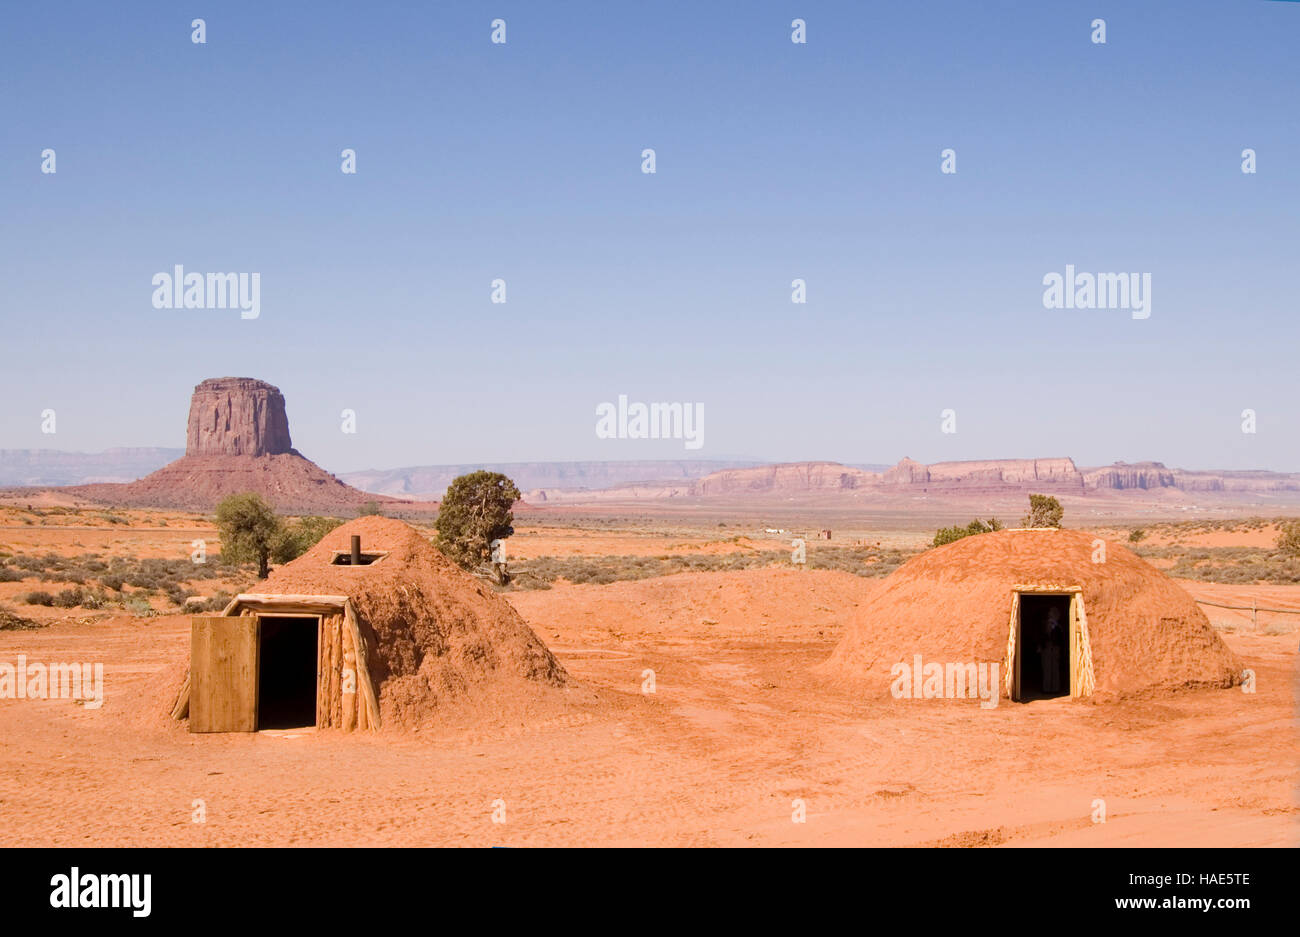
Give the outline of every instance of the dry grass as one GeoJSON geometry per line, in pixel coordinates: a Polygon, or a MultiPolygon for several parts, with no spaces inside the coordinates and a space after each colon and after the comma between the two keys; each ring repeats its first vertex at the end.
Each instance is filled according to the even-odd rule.
{"type": "MultiPolygon", "coordinates": [[[[619,581],[638,580],[686,572],[729,571],[792,565],[790,549],[699,555],[662,554],[655,556],[614,555],[591,557],[562,557],[548,556],[511,563],[510,570],[514,580],[507,590],[546,589],[559,580],[602,585],[619,581]]],[[[878,578],[889,574],[915,553],[902,550],[867,548],[834,548],[814,549],[809,547],[805,565],[810,569],[839,570],[869,578],[878,578]]]]}
{"type": "MultiPolygon", "coordinates": [[[[152,613],[151,596],[163,596],[174,606],[185,607],[186,598],[198,595],[192,583],[219,580],[238,581],[253,579],[248,568],[221,562],[218,557],[207,563],[151,558],[104,557],[100,554],[86,553],[75,556],[63,556],[52,552],[11,555],[0,553],[0,582],[26,581],[64,584],[61,590],[35,589],[18,597],[27,604],[65,608],[80,607],[91,609],[120,608],[139,614],[152,613]]],[[[189,606],[198,610],[206,610],[216,601],[215,597],[203,606],[189,606]]]]}

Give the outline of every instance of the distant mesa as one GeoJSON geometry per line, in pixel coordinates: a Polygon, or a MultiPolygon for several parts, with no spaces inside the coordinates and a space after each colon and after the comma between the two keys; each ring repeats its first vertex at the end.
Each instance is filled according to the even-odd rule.
{"type": "Polygon", "coordinates": [[[65,490],[96,501],[127,507],[144,507],[207,511],[228,495],[254,491],[279,511],[326,511],[355,508],[368,501],[395,502],[392,498],[363,492],[347,485],[292,449],[284,396],[276,386],[253,378],[228,377],[205,380],[194,388],[189,413],[185,456],[140,479],[126,484],[96,484],[73,487],[65,490]]]}
{"type": "Polygon", "coordinates": [[[206,380],[197,385],[192,396],[187,427],[186,456],[256,456],[286,454],[293,451],[283,395],[278,388],[257,379],[227,377],[206,380]]]}
{"type": "Polygon", "coordinates": [[[527,491],[524,497],[531,503],[636,500],[810,494],[852,493],[858,495],[915,493],[983,496],[1033,492],[1082,495],[1092,491],[1276,492],[1300,490],[1300,473],[1233,471],[1210,472],[1170,469],[1158,462],[1120,463],[1094,468],[1079,468],[1071,458],[1009,459],[944,462],[924,464],[907,457],[881,472],[834,462],[798,462],[723,469],[695,479],[624,485],[597,491],[568,491],[554,487],[527,491]]]}

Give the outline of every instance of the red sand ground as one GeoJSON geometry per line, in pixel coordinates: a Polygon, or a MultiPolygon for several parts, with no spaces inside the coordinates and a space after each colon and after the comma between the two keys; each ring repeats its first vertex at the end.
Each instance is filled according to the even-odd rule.
{"type": "MultiPolygon", "coordinates": [[[[1055,845],[1298,845],[1300,808],[1297,802],[1296,635],[1227,634],[1226,642],[1258,676],[1258,692],[1202,690],[1125,703],[1091,705],[1054,701],[982,710],[976,705],[867,701],[818,681],[810,669],[828,657],[852,611],[879,583],[836,573],[770,570],[682,575],[602,586],[566,586],[509,597],[574,678],[596,691],[591,702],[553,718],[497,723],[476,729],[373,736],[309,730],[221,736],[192,736],[157,709],[160,671],[188,645],[188,618],[115,618],[0,634],[0,660],[103,661],[108,701],[96,712],[71,702],[0,700],[0,845],[1055,845]],[[656,694],[640,692],[647,667],[656,671],[656,694]],[[792,823],[796,799],[806,803],[807,823],[792,823]],[[1091,821],[1097,798],[1106,802],[1106,823],[1091,821]],[[204,802],[207,822],[193,823],[196,799],[204,802]],[[492,822],[496,801],[503,801],[506,823],[492,822]]],[[[1300,608],[1300,587],[1288,587],[1290,604],[1300,608]]]]}

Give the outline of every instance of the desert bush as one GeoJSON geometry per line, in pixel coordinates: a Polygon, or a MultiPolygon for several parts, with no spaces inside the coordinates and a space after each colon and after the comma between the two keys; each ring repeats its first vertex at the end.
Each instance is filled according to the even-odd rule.
{"type": "Polygon", "coordinates": [[[256,563],[258,568],[258,579],[265,579],[269,573],[268,566],[272,545],[282,533],[282,523],[261,497],[254,493],[245,493],[227,497],[218,504],[216,514],[220,535],[223,562],[256,563]]]}
{"type": "Polygon", "coordinates": [[[931,544],[936,547],[954,542],[965,537],[1004,529],[1002,524],[997,518],[990,518],[987,522],[976,518],[964,527],[956,526],[938,529],[931,544]]]}
{"type": "Polygon", "coordinates": [[[62,590],[55,596],[53,604],[57,607],[62,608],[72,608],[80,605],[82,600],[83,590],[79,588],[67,588],[62,590]]]}
{"type": "Polygon", "coordinates": [[[1030,513],[1022,519],[1022,527],[1031,528],[1060,527],[1063,517],[1063,508],[1056,497],[1040,494],[1029,494],[1030,513]]]}
{"type": "Polygon", "coordinates": [[[178,585],[172,585],[167,588],[165,592],[166,598],[174,605],[180,607],[184,607],[187,598],[195,594],[190,590],[186,589],[178,585]]]}
{"type": "MultiPolygon", "coordinates": [[[[519,490],[509,478],[501,473],[478,471],[457,477],[448,487],[440,505],[436,525],[438,533],[437,545],[443,553],[463,568],[472,569],[490,561],[492,541],[509,537],[513,532],[512,505],[522,497],[519,490]]],[[[505,584],[504,564],[497,564],[498,583],[505,584]]]]}
{"type": "Polygon", "coordinates": [[[289,524],[283,526],[271,545],[271,560],[277,563],[286,563],[300,556],[316,544],[328,533],[339,526],[343,522],[336,518],[316,516],[304,516],[289,524]]]}
{"type": "Polygon", "coordinates": [[[21,581],[24,577],[20,572],[6,567],[0,567],[0,582],[10,582],[21,581]]]}
{"type": "Polygon", "coordinates": [[[41,590],[37,590],[26,593],[22,600],[25,604],[39,606],[52,607],[55,603],[55,598],[51,593],[41,590]]]}
{"type": "Polygon", "coordinates": [[[1132,543],[1139,543],[1147,536],[1147,532],[1141,528],[1136,528],[1129,532],[1128,540],[1132,543]]]}
{"type": "Polygon", "coordinates": [[[82,592],[81,602],[81,606],[86,609],[95,610],[106,608],[110,605],[110,600],[106,594],[101,590],[86,590],[82,592]]]}
{"type": "Polygon", "coordinates": [[[56,567],[61,563],[61,558],[54,554],[47,553],[43,555],[25,554],[14,557],[10,565],[25,570],[33,572],[41,572],[49,568],[56,567]]]}
{"type": "Polygon", "coordinates": [[[206,612],[220,612],[227,606],[233,597],[232,593],[222,590],[217,592],[206,600],[202,605],[196,608],[197,611],[206,612]]]}
{"type": "Polygon", "coordinates": [[[1281,524],[1278,538],[1276,544],[1278,551],[1289,557],[1295,557],[1300,556],[1300,521],[1289,521],[1281,524]]]}
{"type": "Polygon", "coordinates": [[[137,616],[152,616],[157,614],[150,603],[142,596],[134,595],[127,598],[122,604],[123,608],[130,613],[137,616]]]}

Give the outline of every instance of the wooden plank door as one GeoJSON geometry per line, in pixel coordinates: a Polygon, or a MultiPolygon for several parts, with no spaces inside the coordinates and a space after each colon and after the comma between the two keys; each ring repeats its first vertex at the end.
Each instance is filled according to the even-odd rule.
{"type": "Polygon", "coordinates": [[[227,617],[193,617],[192,622],[191,663],[191,695],[188,731],[196,733],[225,732],[252,732],[257,730],[259,656],[259,617],[254,615],[227,617]]]}

